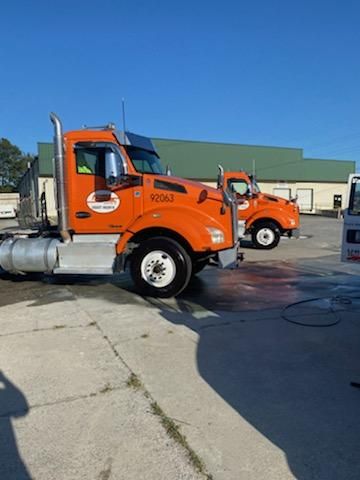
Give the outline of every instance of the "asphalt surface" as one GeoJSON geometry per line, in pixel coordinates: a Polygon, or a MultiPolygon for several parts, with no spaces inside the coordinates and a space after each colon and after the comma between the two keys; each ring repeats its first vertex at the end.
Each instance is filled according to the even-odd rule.
{"type": "Polygon", "coordinates": [[[21,277],[3,276],[0,280],[0,424],[0,479],[187,479],[204,478],[189,461],[187,450],[172,439],[151,407],[155,400],[167,416],[175,422],[214,479],[275,480],[289,479],[318,480],[354,480],[360,478],[359,440],[360,389],[350,384],[360,381],[360,268],[340,263],[341,220],[308,216],[302,218],[302,238],[298,240],[283,239],[274,251],[258,251],[245,241],[245,260],[238,271],[224,271],[208,268],[194,278],[186,291],[178,299],[159,300],[140,297],[133,292],[130,280],[126,275],[113,278],[55,278],[39,276],[21,277]],[[134,373],[144,387],[135,390],[127,382],[134,373]]]}

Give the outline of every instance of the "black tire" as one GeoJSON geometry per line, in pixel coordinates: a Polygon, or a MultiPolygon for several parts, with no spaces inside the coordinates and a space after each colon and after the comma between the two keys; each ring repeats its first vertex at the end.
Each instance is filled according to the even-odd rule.
{"type": "Polygon", "coordinates": [[[193,262],[192,267],[192,276],[193,276],[201,272],[208,264],[208,259],[204,260],[198,260],[193,262]]]}
{"type": "Polygon", "coordinates": [[[161,237],[155,237],[141,243],[132,254],[130,264],[130,272],[137,291],[141,294],[148,296],[166,298],[178,295],[185,289],[188,284],[191,277],[192,267],[190,256],[182,246],[173,239],[161,237]]]}
{"type": "Polygon", "coordinates": [[[280,231],[277,225],[271,222],[263,222],[265,223],[260,223],[254,226],[251,233],[252,241],[256,248],[269,250],[275,248],[279,243],[281,235],[280,231]]]}

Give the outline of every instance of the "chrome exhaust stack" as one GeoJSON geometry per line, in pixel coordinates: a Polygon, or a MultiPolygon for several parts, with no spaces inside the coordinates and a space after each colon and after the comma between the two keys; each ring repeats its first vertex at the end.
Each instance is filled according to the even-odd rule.
{"type": "Polygon", "coordinates": [[[71,239],[69,232],[67,195],[67,184],[65,171],[65,167],[63,143],[63,137],[62,124],[58,116],[53,111],[50,115],[51,122],[54,124],[54,144],[55,166],[55,178],[56,188],[57,206],[58,226],[59,232],[64,242],[68,243],[71,239]]]}

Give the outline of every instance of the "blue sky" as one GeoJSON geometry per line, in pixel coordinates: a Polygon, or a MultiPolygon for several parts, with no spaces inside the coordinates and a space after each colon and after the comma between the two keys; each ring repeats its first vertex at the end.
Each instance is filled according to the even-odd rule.
{"type": "Polygon", "coordinates": [[[20,0],[16,2],[5,2],[1,8],[0,49],[0,137],[6,137],[26,152],[36,152],[36,142],[52,140],[52,128],[47,116],[52,109],[59,114],[67,131],[85,124],[96,125],[112,121],[121,126],[121,98],[125,97],[128,129],[150,136],[254,144],[303,147],[306,157],[352,159],[360,161],[360,27],[360,3],[356,1],[311,0],[193,1],[71,1],[66,0],[59,2],[20,0]]]}

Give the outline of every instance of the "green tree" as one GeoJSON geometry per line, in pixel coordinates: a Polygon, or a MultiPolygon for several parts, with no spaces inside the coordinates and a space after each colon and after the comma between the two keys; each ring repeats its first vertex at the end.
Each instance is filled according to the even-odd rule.
{"type": "Polygon", "coordinates": [[[18,182],[25,171],[29,162],[33,161],[34,156],[29,154],[24,154],[17,146],[12,144],[7,138],[0,138],[0,192],[7,192],[16,190],[18,182]]]}

